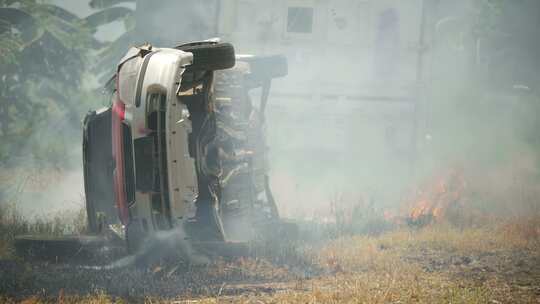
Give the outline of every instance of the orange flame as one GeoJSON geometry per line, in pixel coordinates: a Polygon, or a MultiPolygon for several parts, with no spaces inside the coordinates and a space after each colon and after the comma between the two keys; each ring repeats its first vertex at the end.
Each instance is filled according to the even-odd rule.
{"type": "Polygon", "coordinates": [[[465,182],[461,170],[452,170],[450,173],[427,186],[425,191],[419,192],[408,215],[408,222],[417,225],[422,225],[442,221],[446,216],[449,209],[453,208],[457,205],[462,203],[462,198],[465,187],[465,182]]]}

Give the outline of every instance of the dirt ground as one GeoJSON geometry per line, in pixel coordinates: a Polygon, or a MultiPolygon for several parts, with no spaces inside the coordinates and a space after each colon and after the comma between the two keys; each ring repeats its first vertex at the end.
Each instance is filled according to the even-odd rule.
{"type": "Polygon", "coordinates": [[[299,245],[296,253],[289,253],[286,258],[256,257],[226,261],[220,260],[203,266],[169,263],[156,264],[148,267],[128,267],[112,270],[95,270],[73,265],[24,261],[16,258],[4,258],[0,263],[0,302],[13,303],[252,303],[540,303],[540,247],[537,239],[530,239],[517,234],[491,229],[459,229],[440,226],[418,230],[402,229],[375,237],[361,236],[344,236],[323,243],[299,245]]]}

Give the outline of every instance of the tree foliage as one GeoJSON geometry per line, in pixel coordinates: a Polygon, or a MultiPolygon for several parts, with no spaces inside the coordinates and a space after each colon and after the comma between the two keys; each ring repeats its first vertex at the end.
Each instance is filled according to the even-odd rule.
{"type": "Polygon", "coordinates": [[[49,124],[43,124],[55,118],[72,125],[79,122],[77,101],[71,100],[81,86],[81,78],[85,69],[87,51],[96,43],[92,36],[92,32],[85,22],[70,12],[60,7],[33,0],[0,0],[0,141],[3,143],[0,148],[0,160],[17,155],[28,142],[28,138],[41,129],[55,128],[49,124]]]}
{"type": "Polygon", "coordinates": [[[123,22],[125,31],[121,36],[102,47],[97,55],[98,59],[92,69],[93,72],[100,75],[100,83],[104,83],[110,78],[113,73],[117,63],[125,52],[127,47],[136,41],[135,28],[135,11],[122,5],[130,4],[137,2],[134,0],[92,0],[89,4],[92,8],[100,10],[85,18],[86,23],[95,30],[101,26],[109,24],[113,22],[123,22]]]}
{"type": "Polygon", "coordinates": [[[540,44],[538,38],[538,30],[540,26],[540,1],[534,0],[483,0],[474,2],[475,8],[473,33],[477,39],[481,39],[480,47],[485,56],[484,63],[486,67],[485,71],[486,80],[491,83],[492,87],[499,87],[507,89],[515,85],[523,85],[535,90],[539,90],[540,78],[540,44]]]}

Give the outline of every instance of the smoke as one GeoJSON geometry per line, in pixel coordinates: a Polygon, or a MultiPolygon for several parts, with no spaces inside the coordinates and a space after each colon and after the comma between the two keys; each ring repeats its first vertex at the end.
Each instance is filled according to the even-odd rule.
{"type": "MultiPolygon", "coordinates": [[[[61,133],[49,132],[41,132],[28,139],[28,144],[20,148],[20,154],[16,157],[11,157],[8,164],[0,167],[0,204],[9,204],[16,208],[17,212],[29,220],[49,220],[59,216],[71,217],[84,208],[84,182],[83,178],[81,148],[79,140],[72,142],[79,137],[61,133]]],[[[73,129],[69,122],[61,125],[73,129]]]]}
{"type": "Polygon", "coordinates": [[[155,232],[140,244],[143,244],[132,254],[121,258],[105,266],[84,266],[85,269],[102,270],[111,270],[120,268],[124,268],[132,266],[146,266],[158,263],[163,260],[169,260],[173,259],[193,265],[205,265],[210,263],[210,260],[205,256],[194,250],[185,232],[180,225],[171,230],[155,232]]]}
{"type": "MultiPolygon", "coordinates": [[[[326,217],[331,215],[332,204],[336,196],[344,197],[351,205],[363,201],[372,201],[381,206],[391,205],[398,201],[405,187],[411,182],[414,152],[415,110],[411,101],[417,99],[414,93],[416,52],[407,46],[418,42],[419,34],[420,6],[416,3],[374,3],[369,5],[356,1],[338,1],[327,5],[313,5],[315,13],[312,32],[304,35],[286,31],[286,41],[266,41],[265,49],[258,48],[255,52],[284,52],[289,57],[289,76],[274,83],[267,115],[272,184],[278,203],[287,215],[297,217],[319,215],[326,217]]],[[[276,10],[259,10],[255,18],[273,14],[281,22],[289,22],[291,17],[276,10]]],[[[248,45],[249,41],[241,41],[239,45],[248,45]]]]}
{"type": "MultiPolygon", "coordinates": [[[[289,32],[290,18],[283,8],[261,3],[251,3],[249,9],[238,7],[239,20],[233,28],[232,39],[238,51],[259,54],[283,53],[289,58],[289,76],[274,81],[267,113],[267,128],[272,188],[282,214],[296,218],[332,215],[332,203],[337,195],[351,204],[369,200],[381,208],[397,207],[419,181],[456,166],[462,166],[470,175],[481,176],[520,163],[520,159],[527,158],[532,170],[538,172],[538,146],[532,138],[537,124],[537,98],[532,88],[516,90],[521,83],[529,84],[537,77],[522,81],[526,67],[539,63],[529,57],[509,56],[513,41],[499,42],[495,48],[489,37],[479,42],[474,40],[475,24],[484,17],[475,15],[474,2],[462,1],[432,5],[427,0],[424,39],[421,47],[422,1],[379,1],[368,4],[357,1],[334,1],[330,4],[305,4],[307,17],[313,7],[313,27],[309,33],[289,32]],[[242,18],[243,10],[250,11],[249,22],[242,18]],[[508,49],[506,60],[495,61],[506,53],[501,49],[508,49]],[[262,27],[266,30],[265,35],[255,35],[262,27]],[[497,65],[506,65],[505,71],[497,65]]],[[[502,27],[508,29],[516,22],[504,18],[502,27]]],[[[295,11],[295,22],[303,22],[301,13],[295,11]]],[[[509,11],[521,10],[512,2],[509,11]]]]}
{"type": "MultiPolygon", "coordinates": [[[[340,0],[329,3],[313,2],[300,6],[284,3],[278,5],[265,1],[222,1],[218,11],[213,7],[214,1],[159,1],[138,1],[136,21],[141,40],[164,46],[196,39],[205,39],[218,34],[223,40],[233,42],[238,53],[249,53],[257,55],[285,54],[289,61],[289,76],[274,80],[266,116],[272,188],[282,214],[294,217],[307,217],[331,213],[332,200],[338,195],[352,202],[371,201],[382,207],[395,206],[415,183],[433,172],[459,164],[479,174],[498,167],[506,167],[525,155],[535,171],[538,163],[534,132],[538,124],[534,77],[521,81],[536,63],[533,57],[521,62],[502,50],[514,43],[505,39],[497,45],[492,45],[485,39],[476,44],[470,34],[478,20],[471,1],[438,2],[436,7],[428,7],[424,45],[419,45],[422,19],[422,1],[358,1],[340,0]],[[507,89],[503,92],[488,85],[491,77],[509,87],[525,87],[522,91],[507,89]],[[422,70],[418,70],[418,55],[424,56],[422,70]],[[419,84],[416,78],[420,71],[423,76],[419,84]]],[[[57,210],[79,200],[82,189],[82,173],[74,169],[62,178],[55,178],[55,183],[45,191],[31,191],[23,196],[28,206],[37,206],[39,214],[51,205],[57,210]]],[[[115,29],[104,28],[100,35],[113,39],[117,34],[115,29]]],[[[84,15],[91,11],[73,6],[77,13],[84,15]]],[[[253,100],[257,100],[258,92],[253,92],[253,100]]],[[[517,23],[503,20],[513,27],[517,23]]]]}

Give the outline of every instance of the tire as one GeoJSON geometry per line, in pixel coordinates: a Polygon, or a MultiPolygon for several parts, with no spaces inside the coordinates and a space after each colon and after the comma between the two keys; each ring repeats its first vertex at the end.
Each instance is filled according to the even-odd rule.
{"type": "Polygon", "coordinates": [[[283,55],[273,55],[269,56],[259,56],[247,57],[239,60],[245,61],[250,64],[251,76],[259,80],[266,79],[270,79],[282,77],[286,76],[288,73],[288,65],[287,58],[283,55]]]}
{"type": "Polygon", "coordinates": [[[215,44],[195,44],[180,46],[177,48],[183,51],[193,53],[193,64],[187,68],[188,70],[197,71],[206,70],[206,71],[230,69],[235,66],[236,61],[235,56],[235,51],[233,45],[229,43],[217,43],[215,44]]]}

